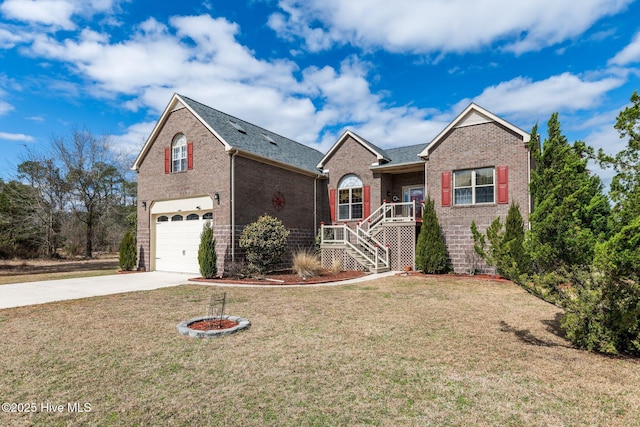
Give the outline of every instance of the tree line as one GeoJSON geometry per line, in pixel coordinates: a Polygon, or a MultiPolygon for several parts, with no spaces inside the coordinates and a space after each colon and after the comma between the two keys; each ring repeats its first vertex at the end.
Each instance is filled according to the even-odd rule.
{"type": "MultiPolygon", "coordinates": [[[[531,176],[530,191],[534,207],[529,219],[530,229],[525,229],[519,206],[512,204],[504,223],[498,217],[485,231],[479,231],[474,221],[471,226],[475,253],[499,273],[540,297],[563,308],[561,325],[569,339],[579,347],[602,352],[640,355],[640,95],[635,91],[631,97],[631,104],[619,113],[614,127],[627,142],[626,147],[615,155],[608,155],[601,149],[597,152],[582,141],[570,143],[563,134],[557,113],[552,114],[547,124],[547,136],[541,145],[537,125],[532,128],[529,148],[535,161],[531,176]],[[600,178],[588,169],[589,160],[605,168],[612,168],[615,172],[607,195],[600,178]]],[[[433,202],[427,201],[423,216],[423,230],[418,240],[416,265],[425,272],[440,272],[446,270],[446,251],[433,209],[433,202]],[[422,240],[422,233],[432,236],[422,240]]],[[[470,267],[471,274],[475,268],[473,263],[470,267]]]]}
{"type": "Polygon", "coordinates": [[[16,178],[6,183],[0,179],[0,257],[49,257],[82,255],[88,258],[93,257],[95,251],[116,251],[124,233],[136,227],[136,183],[127,177],[126,160],[120,158],[114,151],[110,139],[106,136],[96,136],[86,129],[72,131],[70,136],[52,137],[49,151],[45,154],[30,153],[17,167],[16,178]]]}

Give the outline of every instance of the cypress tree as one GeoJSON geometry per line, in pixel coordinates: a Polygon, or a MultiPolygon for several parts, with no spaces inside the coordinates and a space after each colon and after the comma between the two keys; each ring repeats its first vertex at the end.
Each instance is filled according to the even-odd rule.
{"type": "Polygon", "coordinates": [[[119,265],[122,270],[126,271],[131,270],[136,266],[137,262],[136,244],[136,240],[134,235],[131,231],[127,231],[124,236],[120,244],[119,259],[119,265]]]}
{"type": "Polygon", "coordinates": [[[198,260],[202,277],[209,279],[214,278],[217,273],[217,264],[216,243],[213,232],[213,229],[210,221],[208,221],[204,224],[200,239],[200,243],[198,251],[198,260]]]}
{"type": "Polygon", "coordinates": [[[537,137],[537,125],[532,132],[532,151],[536,164],[536,169],[532,171],[530,190],[534,201],[534,210],[530,218],[532,226],[528,248],[532,259],[542,273],[555,271],[561,267],[582,266],[591,264],[596,243],[605,240],[608,234],[608,218],[610,211],[608,199],[602,192],[603,187],[599,177],[590,173],[587,167],[588,158],[593,151],[582,142],[576,142],[571,146],[561,131],[557,113],[554,113],[548,122],[548,135],[541,150],[536,147],[537,137]]]}
{"type": "Polygon", "coordinates": [[[512,202],[509,209],[505,222],[505,230],[502,242],[505,261],[502,266],[499,266],[505,276],[509,278],[514,279],[521,274],[528,273],[529,269],[530,259],[525,251],[524,244],[525,235],[524,228],[524,221],[518,204],[512,202]]]}
{"type": "Polygon", "coordinates": [[[448,266],[447,261],[448,255],[438,220],[435,212],[434,201],[429,197],[424,203],[422,215],[422,223],[416,249],[416,268],[430,274],[445,272],[448,266]]]}

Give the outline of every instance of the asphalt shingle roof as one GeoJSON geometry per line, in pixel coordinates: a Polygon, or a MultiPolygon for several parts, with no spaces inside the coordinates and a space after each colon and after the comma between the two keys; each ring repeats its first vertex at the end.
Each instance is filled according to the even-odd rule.
{"type": "Polygon", "coordinates": [[[271,160],[315,173],[319,172],[316,166],[324,156],[321,152],[297,142],[240,119],[207,106],[185,96],[179,95],[182,100],[192,109],[231,146],[241,151],[253,154],[271,160]],[[239,130],[233,123],[237,124],[243,131],[239,130]]]}
{"type": "Polygon", "coordinates": [[[390,161],[380,166],[392,166],[411,163],[417,163],[422,161],[418,155],[428,144],[418,144],[416,145],[386,149],[385,152],[388,157],[390,161]]]}

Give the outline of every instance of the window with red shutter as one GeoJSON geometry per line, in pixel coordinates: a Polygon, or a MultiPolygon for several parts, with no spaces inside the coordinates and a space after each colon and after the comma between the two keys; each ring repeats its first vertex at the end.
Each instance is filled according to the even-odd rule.
{"type": "Polygon", "coordinates": [[[364,186],[363,189],[363,218],[368,218],[370,214],[371,209],[370,208],[370,186],[364,186]]]}
{"type": "Polygon", "coordinates": [[[508,166],[497,166],[497,177],[498,191],[497,204],[508,204],[508,166]]]}
{"type": "Polygon", "coordinates": [[[187,169],[192,171],[193,167],[193,144],[192,142],[188,142],[187,147],[187,169]]]}
{"type": "Polygon", "coordinates": [[[165,174],[169,174],[171,171],[171,149],[169,148],[165,148],[165,161],[164,166],[165,170],[165,174]]]}
{"type": "Polygon", "coordinates": [[[444,171],[441,175],[442,191],[441,198],[441,202],[442,206],[451,206],[451,171],[444,171]]]}
{"type": "Polygon", "coordinates": [[[336,189],[330,189],[329,192],[330,213],[330,218],[332,223],[335,222],[336,216],[336,189]]]}

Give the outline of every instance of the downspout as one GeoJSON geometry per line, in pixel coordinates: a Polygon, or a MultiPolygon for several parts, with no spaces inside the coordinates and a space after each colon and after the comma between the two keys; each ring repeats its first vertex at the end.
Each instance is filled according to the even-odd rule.
{"type": "Polygon", "coordinates": [[[314,178],[313,195],[314,202],[313,203],[313,221],[314,239],[316,235],[317,237],[317,182],[318,178],[317,174],[314,178]]]}
{"type": "Polygon", "coordinates": [[[232,263],[235,263],[235,155],[237,154],[237,150],[230,151],[231,163],[231,168],[230,172],[231,176],[230,178],[231,182],[231,257],[232,263]]]}

